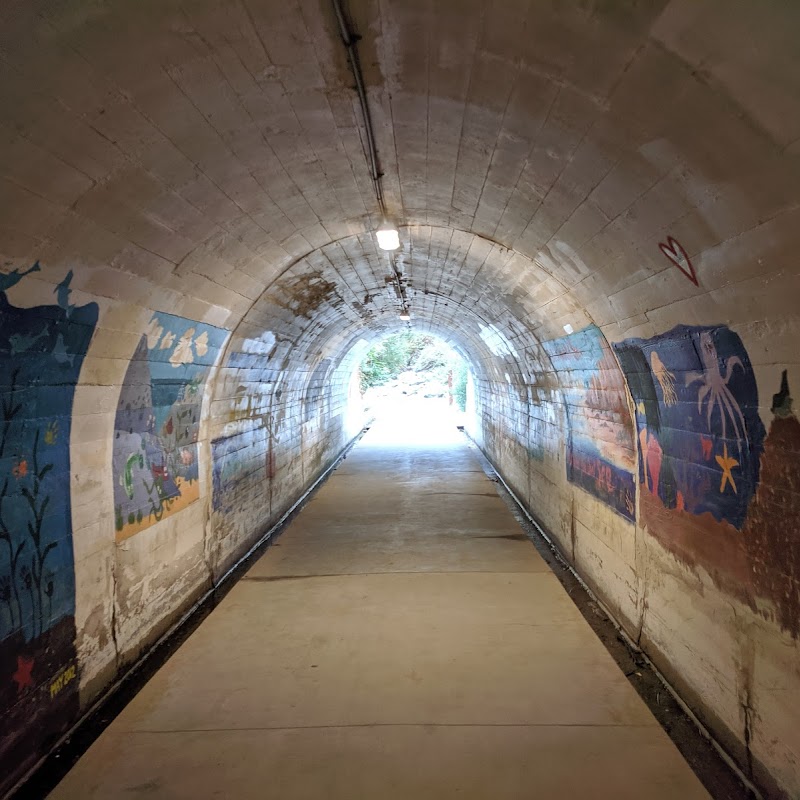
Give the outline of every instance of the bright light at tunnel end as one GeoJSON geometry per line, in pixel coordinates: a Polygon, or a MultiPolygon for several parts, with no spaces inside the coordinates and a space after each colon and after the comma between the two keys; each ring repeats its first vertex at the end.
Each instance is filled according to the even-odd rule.
{"type": "Polygon", "coordinates": [[[400,245],[399,236],[399,231],[387,221],[380,226],[376,232],[377,241],[380,248],[387,251],[392,251],[398,249],[400,245]]]}

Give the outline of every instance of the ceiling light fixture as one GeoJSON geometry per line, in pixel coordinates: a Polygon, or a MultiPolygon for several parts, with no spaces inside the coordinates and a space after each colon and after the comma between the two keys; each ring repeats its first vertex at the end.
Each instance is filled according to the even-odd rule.
{"type": "Polygon", "coordinates": [[[380,248],[387,251],[392,251],[398,249],[400,244],[398,231],[394,225],[384,220],[376,232],[377,241],[380,248]]]}
{"type": "Polygon", "coordinates": [[[405,321],[409,321],[411,318],[410,311],[407,309],[403,309],[400,314],[399,316],[400,320],[405,321]]]}

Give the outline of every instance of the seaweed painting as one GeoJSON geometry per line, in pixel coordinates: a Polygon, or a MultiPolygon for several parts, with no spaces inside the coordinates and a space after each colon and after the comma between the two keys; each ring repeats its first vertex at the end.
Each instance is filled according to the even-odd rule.
{"type": "Polygon", "coordinates": [[[155,313],[141,338],[127,370],[117,407],[113,457],[114,495],[117,538],[121,540],[134,535],[188,505],[199,497],[198,441],[202,395],[207,376],[227,335],[227,331],[168,314],[155,313]]]}
{"type": "Polygon", "coordinates": [[[0,274],[0,715],[3,719],[0,747],[0,774],[10,780],[38,757],[40,749],[66,728],[78,711],[74,613],[75,596],[70,487],[70,438],[73,397],[80,370],[98,319],[97,304],[77,306],[70,303],[72,272],[55,288],[56,304],[21,309],[10,302],[6,293],[28,274],[40,271],[38,263],[27,269],[0,274]]]}

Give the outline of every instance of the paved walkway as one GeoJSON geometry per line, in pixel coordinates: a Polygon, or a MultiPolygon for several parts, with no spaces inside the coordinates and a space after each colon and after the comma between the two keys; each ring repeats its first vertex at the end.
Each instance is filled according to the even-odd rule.
{"type": "Polygon", "coordinates": [[[379,800],[522,798],[526,800],[707,798],[703,788],[512,517],[463,438],[456,434],[436,445],[409,444],[405,429],[395,423],[370,431],[299,516],[90,749],[50,797],[58,800],[249,798],[379,800]]]}

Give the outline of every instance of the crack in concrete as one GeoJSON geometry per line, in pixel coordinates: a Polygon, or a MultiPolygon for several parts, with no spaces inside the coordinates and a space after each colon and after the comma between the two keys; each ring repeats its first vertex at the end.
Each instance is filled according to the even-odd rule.
{"type": "MultiPolygon", "coordinates": [[[[240,577],[240,582],[268,583],[289,580],[301,580],[323,578],[335,578],[402,575],[434,576],[439,575],[469,575],[473,574],[490,575],[534,575],[539,573],[529,570],[520,570],[514,571],[504,570],[500,572],[489,570],[451,570],[447,571],[409,570],[389,570],[380,572],[325,573],[304,575],[246,576],[240,577]]],[[[501,537],[484,537],[488,538],[503,538],[501,537]]]]}
{"type": "Polygon", "coordinates": [[[425,496],[440,495],[472,496],[479,496],[496,497],[502,500],[496,492],[450,492],[442,491],[440,492],[428,492],[424,493],[425,496]]]}
{"type": "Polygon", "coordinates": [[[115,671],[119,669],[120,655],[120,651],[117,636],[117,591],[118,587],[116,549],[115,547],[114,557],[112,562],[110,571],[112,584],[111,589],[111,609],[110,634],[114,650],[114,659],[115,671]]]}
{"type": "Polygon", "coordinates": [[[634,728],[647,730],[657,728],[657,724],[647,723],[563,723],[540,723],[536,722],[522,723],[486,723],[408,722],[369,722],[363,723],[316,725],[236,727],[173,729],[133,729],[124,731],[125,735],[148,735],[235,732],[311,730],[335,730],[385,728],[509,728],[515,729],[528,728],[588,728],[627,729],[634,728]]]}

